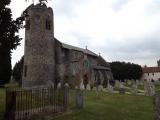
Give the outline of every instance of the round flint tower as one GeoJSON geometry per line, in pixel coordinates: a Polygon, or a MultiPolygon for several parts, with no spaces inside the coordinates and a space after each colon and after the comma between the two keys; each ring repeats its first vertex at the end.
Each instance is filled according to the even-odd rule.
{"type": "Polygon", "coordinates": [[[39,4],[35,5],[32,5],[27,8],[25,14],[26,12],[25,39],[25,46],[24,61],[24,65],[22,81],[22,87],[33,87],[40,86],[49,85],[54,82],[55,66],[55,62],[54,37],[54,36],[53,13],[52,8],[48,8],[45,4],[39,4]]]}

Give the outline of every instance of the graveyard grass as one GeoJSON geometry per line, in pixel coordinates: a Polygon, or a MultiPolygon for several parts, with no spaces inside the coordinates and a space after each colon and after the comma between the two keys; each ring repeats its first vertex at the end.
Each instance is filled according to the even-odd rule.
{"type": "Polygon", "coordinates": [[[79,110],[74,107],[74,97],[72,96],[75,96],[73,92],[72,93],[71,95],[72,99],[70,105],[71,106],[73,106],[70,109],[70,113],[62,116],[60,116],[53,120],[154,120],[154,114],[153,101],[153,97],[131,95],[115,94],[111,94],[103,92],[96,93],[98,92],[95,91],[87,92],[85,94],[85,107],[83,110],[79,110]]]}
{"type": "Polygon", "coordinates": [[[5,90],[0,88],[0,120],[2,119],[4,114],[5,108],[5,90]]]}
{"type": "MultiPolygon", "coordinates": [[[[112,94],[107,93],[103,92],[98,92],[98,93],[95,91],[85,92],[85,107],[83,110],[79,110],[76,108],[75,107],[75,93],[76,92],[72,91],[70,93],[70,105],[69,109],[67,113],[61,116],[54,118],[54,120],[115,120],[119,119],[120,120],[153,120],[154,118],[153,101],[153,97],[139,96],[130,95],[112,94]]],[[[2,116],[4,115],[5,99],[5,91],[4,89],[0,89],[0,120],[2,120],[2,116]]]]}

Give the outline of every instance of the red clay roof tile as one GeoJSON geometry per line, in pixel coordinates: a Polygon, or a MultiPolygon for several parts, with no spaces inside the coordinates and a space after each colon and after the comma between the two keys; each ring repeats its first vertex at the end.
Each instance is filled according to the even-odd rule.
{"type": "Polygon", "coordinates": [[[143,69],[142,67],[143,73],[149,73],[160,72],[160,67],[144,67],[143,69]]]}

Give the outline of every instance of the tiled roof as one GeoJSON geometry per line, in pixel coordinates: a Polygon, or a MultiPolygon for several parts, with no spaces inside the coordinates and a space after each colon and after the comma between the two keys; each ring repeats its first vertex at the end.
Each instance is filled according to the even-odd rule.
{"type": "Polygon", "coordinates": [[[68,49],[79,51],[83,52],[84,53],[89,55],[96,56],[97,58],[98,55],[91,51],[87,49],[84,49],[70,45],[63,43],[62,42],[62,47],[68,49]]]}
{"type": "Polygon", "coordinates": [[[149,73],[160,72],[160,67],[144,67],[143,69],[142,67],[143,73],[149,73]]]}

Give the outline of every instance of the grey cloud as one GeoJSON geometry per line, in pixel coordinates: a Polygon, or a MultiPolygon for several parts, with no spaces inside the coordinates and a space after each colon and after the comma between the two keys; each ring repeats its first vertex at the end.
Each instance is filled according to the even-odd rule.
{"type": "Polygon", "coordinates": [[[55,0],[54,6],[55,5],[57,5],[53,7],[56,7],[55,12],[55,14],[60,15],[58,16],[64,15],[70,17],[72,17],[77,14],[75,13],[74,9],[75,11],[74,7],[79,5],[83,5],[81,4],[85,3],[86,0],[55,0]]]}
{"type": "MultiPolygon", "coordinates": [[[[125,40],[127,42],[114,41],[116,40],[110,39],[105,39],[105,43],[103,46],[99,47],[98,45],[90,46],[92,42],[94,42],[92,37],[91,39],[91,37],[81,33],[73,32],[72,33],[73,36],[79,40],[76,41],[79,41],[79,46],[83,48],[87,45],[89,49],[98,54],[99,52],[102,53],[102,56],[109,56],[113,62],[118,60],[123,61],[129,61],[138,60],[134,62],[143,61],[145,62],[143,63],[150,63],[144,61],[150,61],[151,63],[151,59],[156,58],[156,59],[160,58],[160,54],[159,53],[160,49],[159,44],[160,46],[160,37],[158,34],[158,29],[157,32],[152,32],[154,33],[149,35],[143,36],[139,36],[132,38],[132,37],[125,40]]],[[[101,40],[98,41],[101,42],[101,40]]],[[[153,61],[152,62],[153,64],[153,61]]]]}
{"type": "Polygon", "coordinates": [[[152,34],[154,35],[147,38],[145,37],[142,38],[142,37],[135,39],[128,39],[126,43],[124,43],[110,42],[110,43],[106,41],[106,47],[104,48],[98,48],[101,50],[107,55],[110,56],[113,61],[120,60],[125,60],[132,61],[134,59],[144,61],[145,64],[145,61],[149,61],[153,63],[155,61],[150,61],[153,60],[155,57],[155,59],[159,59],[160,57],[160,52],[159,54],[160,48],[159,46],[160,42],[160,36],[155,36],[155,34],[152,34]]]}
{"type": "Polygon", "coordinates": [[[86,35],[87,34],[83,34],[78,32],[72,32],[71,34],[78,39],[79,43],[80,46],[83,47],[85,46],[83,45],[87,46],[91,43],[89,42],[93,39],[91,37],[86,35]]]}
{"type": "Polygon", "coordinates": [[[152,0],[152,3],[148,5],[146,14],[148,15],[159,14],[160,10],[160,6],[159,8],[160,4],[160,0],[152,0]]]}
{"type": "Polygon", "coordinates": [[[123,6],[129,2],[129,0],[114,0],[114,2],[112,2],[112,6],[114,10],[119,11],[123,6]]]}

